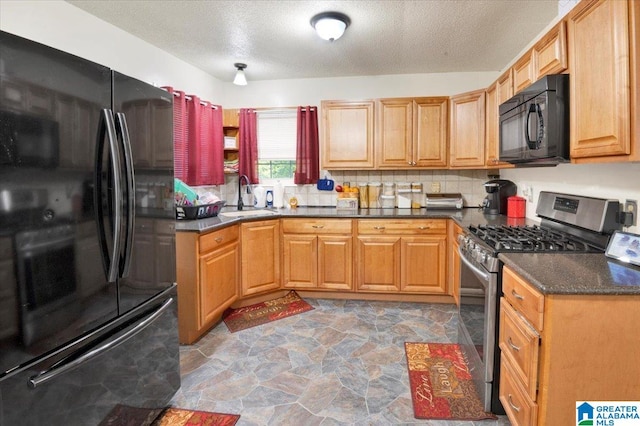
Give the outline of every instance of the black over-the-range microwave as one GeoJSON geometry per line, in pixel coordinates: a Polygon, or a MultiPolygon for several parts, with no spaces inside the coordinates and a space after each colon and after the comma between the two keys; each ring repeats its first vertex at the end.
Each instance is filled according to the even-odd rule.
{"type": "Polygon", "coordinates": [[[569,160],[569,74],[558,74],[545,76],[517,94],[507,101],[499,106],[499,157],[500,161],[512,163],[518,166],[536,166],[555,165],[569,160]]]}

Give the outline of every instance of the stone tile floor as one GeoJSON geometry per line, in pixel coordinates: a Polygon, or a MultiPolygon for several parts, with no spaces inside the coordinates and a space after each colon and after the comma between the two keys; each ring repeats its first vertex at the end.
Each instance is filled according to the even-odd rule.
{"type": "Polygon", "coordinates": [[[194,345],[181,347],[182,386],[170,404],[177,407],[242,415],[237,425],[400,425],[421,424],[446,426],[461,425],[510,425],[503,415],[496,421],[446,421],[418,420],[414,418],[405,359],[404,342],[456,342],[457,313],[454,305],[312,299],[306,299],[315,309],[298,315],[231,334],[224,323],[220,323],[194,345]]]}

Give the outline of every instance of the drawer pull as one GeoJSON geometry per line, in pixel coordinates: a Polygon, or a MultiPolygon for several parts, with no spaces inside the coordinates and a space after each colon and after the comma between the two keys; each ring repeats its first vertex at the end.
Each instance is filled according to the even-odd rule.
{"type": "Polygon", "coordinates": [[[419,226],[418,229],[421,230],[426,230],[431,228],[428,226],[419,226]]]}
{"type": "Polygon", "coordinates": [[[514,290],[513,289],[511,293],[516,299],[520,300],[524,300],[524,296],[523,296],[519,294],[514,290]]]}
{"type": "Polygon", "coordinates": [[[221,243],[223,240],[223,238],[222,237],[219,237],[215,238],[215,240],[217,243],[221,243]]]}
{"type": "Polygon", "coordinates": [[[520,347],[515,345],[512,340],[511,337],[509,337],[507,343],[508,341],[509,346],[516,351],[519,351],[521,349],[520,347]]]}
{"type": "Polygon", "coordinates": [[[518,412],[521,410],[521,407],[516,406],[513,402],[512,399],[512,395],[510,394],[508,394],[508,401],[512,409],[518,412]]]}
{"type": "Polygon", "coordinates": [[[312,227],[316,229],[320,229],[324,228],[324,225],[312,225],[312,227]]]}
{"type": "Polygon", "coordinates": [[[374,226],[374,229],[378,230],[382,230],[386,229],[385,226],[374,226]]]}

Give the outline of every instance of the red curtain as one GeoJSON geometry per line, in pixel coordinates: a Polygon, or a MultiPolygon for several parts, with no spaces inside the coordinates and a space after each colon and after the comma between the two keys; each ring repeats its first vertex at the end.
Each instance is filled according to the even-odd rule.
{"type": "Polygon", "coordinates": [[[297,138],[296,161],[296,170],[294,176],[294,184],[315,184],[319,178],[319,143],[317,113],[317,107],[305,106],[307,107],[298,107],[297,114],[297,138]]]}
{"type": "Polygon", "coordinates": [[[239,174],[247,176],[251,184],[255,184],[259,183],[257,167],[258,163],[257,134],[257,115],[254,109],[240,109],[239,114],[239,174]]]}
{"type": "Polygon", "coordinates": [[[194,95],[187,95],[183,92],[174,90],[170,87],[164,88],[174,95],[174,115],[173,120],[174,126],[174,175],[189,185],[213,185],[224,184],[224,137],[222,119],[222,108],[205,101],[194,95]]]}

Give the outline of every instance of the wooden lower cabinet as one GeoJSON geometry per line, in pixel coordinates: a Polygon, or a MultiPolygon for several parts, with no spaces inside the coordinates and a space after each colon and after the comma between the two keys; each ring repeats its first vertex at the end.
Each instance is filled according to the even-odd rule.
{"type": "Polygon", "coordinates": [[[283,265],[283,287],[299,289],[353,290],[353,241],[351,220],[345,219],[282,219],[283,265]]]}
{"type": "Polygon", "coordinates": [[[190,344],[198,339],[220,320],[224,311],[238,298],[240,273],[239,226],[235,225],[205,234],[199,234],[195,232],[180,232],[176,234],[176,247],[178,294],[179,338],[181,344],[190,344]]]}
{"type": "Polygon", "coordinates": [[[392,292],[430,294],[447,294],[446,277],[446,253],[447,229],[446,220],[364,220],[358,220],[358,231],[356,257],[357,270],[356,274],[357,290],[369,292],[392,292]]]}
{"type": "Polygon", "coordinates": [[[241,224],[241,263],[242,267],[241,280],[241,296],[248,296],[280,288],[280,219],[250,222],[241,224]]]}
{"type": "Polygon", "coordinates": [[[638,399],[638,380],[640,368],[637,358],[640,351],[640,335],[637,331],[637,325],[640,321],[640,295],[543,295],[533,286],[506,265],[503,270],[503,296],[501,300],[499,343],[501,351],[501,372],[499,396],[512,425],[561,425],[576,424],[576,401],[634,401],[638,399]]]}
{"type": "Polygon", "coordinates": [[[452,295],[457,305],[459,306],[460,280],[460,256],[458,252],[459,245],[458,236],[464,233],[462,227],[452,221],[450,224],[448,236],[448,251],[449,255],[448,264],[449,268],[448,279],[448,293],[452,295]]]}

